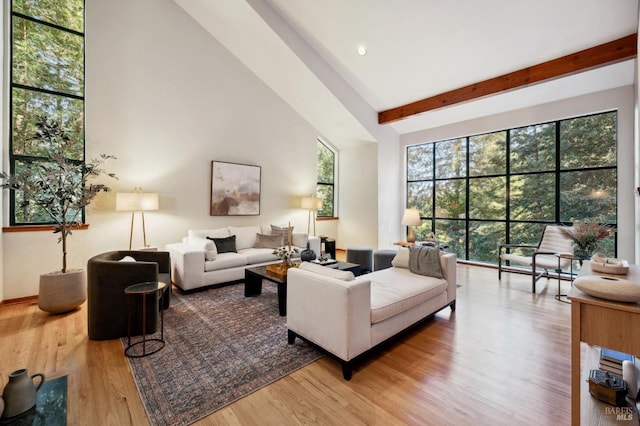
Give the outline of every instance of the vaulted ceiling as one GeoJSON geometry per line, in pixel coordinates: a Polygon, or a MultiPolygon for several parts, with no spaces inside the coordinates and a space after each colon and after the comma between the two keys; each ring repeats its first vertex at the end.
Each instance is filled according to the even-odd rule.
{"type": "Polygon", "coordinates": [[[397,139],[400,135],[534,105],[633,84],[635,76],[635,58],[625,58],[560,77],[413,115],[385,124],[378,124],[378,113],[530,67],[634,34],[638,28],[638,0],[542,0],[526,2],[509,0],[461,0],[453,2],[428,0],[174,0],[242,62],[336,146],[346,147],[365,142],[397,139]],[[367,49],[366,55],[360,56],[356,49],[361,46],[367,49]]]}

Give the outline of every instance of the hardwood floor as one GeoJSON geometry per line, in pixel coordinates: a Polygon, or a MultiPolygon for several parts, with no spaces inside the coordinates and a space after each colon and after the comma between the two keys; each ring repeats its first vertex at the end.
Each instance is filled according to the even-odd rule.
{"type": "MultiPolygon", "coordinates": [[[[570,305],[556,301],[557,280],[539,280],[537,294],[530,294],[530,276],[507,273],[500,284],[495,269],[459,264],[457,306],[455,314],[446,308],[432,319],[381,350],[356,367],[351,382],[343,381],[339,363],[327,356],[195,423],[199,425],[302,424],[342,425],[370,424],[461,425],[570,424],[570,305]]],[[[53,316],[40,311],[34,302],[0,306],[0,385],[4,386],[11,371],[27,367],[30,373],[44,372],[49,378],[68,374],[68,425],[149,425],[119,341],[90,341],[87,336],[86,303],[74,313],[53,316]]],[[[568,291],[569,283],[562,281],[563,294],[568,291]]]]}

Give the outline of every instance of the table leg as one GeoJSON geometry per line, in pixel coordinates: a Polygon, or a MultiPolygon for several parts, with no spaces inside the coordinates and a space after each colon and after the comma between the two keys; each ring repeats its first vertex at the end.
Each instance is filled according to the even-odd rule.
{"type": "Polygon", "coordinates": [[[278,297],[279,315],[282,316],[286,316],[287,307],[286,304],[286,292],[287,290],[286,283],[279,283],[277,284],[278,292],[278,297]]]}
{"type": "Polygon", "coordinates": [[[143,349],[142,356],[146,356],[146,294],[142,294],[142,312],[143,310],[142,319],[142,326],[143,338],[142,343],[143,349]]]}
{"type": "Polygon", "coordinates": [[[573,300],[571,308],[572,311],[571,316],[571,424],[574,426],[580,425],[580,419],[581,415],[580,410],[580,393],[581,385],[580,381],[581,369],[580,360],[581,356],[580,349],[580,340],[581,342],[580,330],[581,318],[580,320],[581,310],[581,304],[573,300]]]}
{"type": "Polygon", "coordinates": [[[262,277],[261,277],[250,272],[245,270],[245,297],[256,296],[261,294],[262,290],[262,277]]]}

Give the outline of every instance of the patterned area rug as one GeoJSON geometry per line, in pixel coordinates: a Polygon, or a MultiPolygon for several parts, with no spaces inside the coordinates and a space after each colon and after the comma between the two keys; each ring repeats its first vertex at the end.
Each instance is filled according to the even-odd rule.
{"type": "MultiPolygon", "coordinates": [[[[171,306],[164,314],[164,327],[165,347],[154,354],[141,358],[127,358],[147,414],[152,425],[188,425],[320,358],[322,353],[297,338],[295,345],[287,345],[286,317],[278,316],[277,289],[274,284],[264,281],[262,295],[255,297],[244,298],[244,285],[240,284],[188,294],[181,294],[175,290],[172,295],[171,306]]],[[[126,348],[127,339],[123,337],[122,344],[126,348]]]]}

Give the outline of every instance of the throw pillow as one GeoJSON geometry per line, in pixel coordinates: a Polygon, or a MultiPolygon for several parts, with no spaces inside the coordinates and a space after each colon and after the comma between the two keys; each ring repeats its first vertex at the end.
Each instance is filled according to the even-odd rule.
{"type": "Polygon", "coordinates": [[[217,253],[216,247],[214,242],[209,238],[200,238],[191,236],[193,237],[187,237],[189,247],[198,248],[196,249],[204,250],[205,254],[205,260],[210,261],[215,260],[217,253]]]}
{"type": "Polygon", "coordinates": [[[256,236],[256,240],[253,248],[267,248],[274,249],[280,246],[281,241],[281,237],[279,236],[268,235],[257,233],[256,236]]]}
{"type": "Polygon", "coordinates": [[[392,266],[401,268],[405,268],[408,269],[409,267],[409,250],[408,248],[400,247],[396,255],[392,261],[392,266]]]}
{"type": "Polygon", "coordinates": [[[273,225],[271,225],[271,232],[273,236],[277,236],[281,238],[281,241],[283,241],[283,245],[288,245],[289,241],[289,234],[293,232],[293,226],[289,227],[281,227],[273,225]]]}
{"type": "Polygon", "coordinates": [[[442,269],[440,261],[440,250],[436,248],[425,246],[414,246],[409,248],[409,268],[411,272],[416,274],[438,278],[443,278],[442,269]]]}
{"type": "Polygon", "coordinates": [[[118,261],[122,262],[136,262],[136,260],[131,256],[124,256],[123,258],[118,261]]]}
{"type": "Polygon", "coordinates": [[[306,270],[310,272],[340,280],[346,281],[350,281],[354,280],[354,274],[350,271],[342,271],[328,267],[314,264],[309,262],[302,262],[298,268],[299,269],[306,270]]]}
{"type": "Polygon", "coordinates": [[[306,248],[307,244],[309,240],[309,237],[307,233],[293,233],[292,236],[292,245],[297,247],[306,248]]]}
{"type": "Polygon", "coordinates": [[[233,236],[222,238],[216,238],[206,237],[212,240],[215,244],[218,253],[237,252],[236,247],[236,235],[231,235],[233,236]]]}

